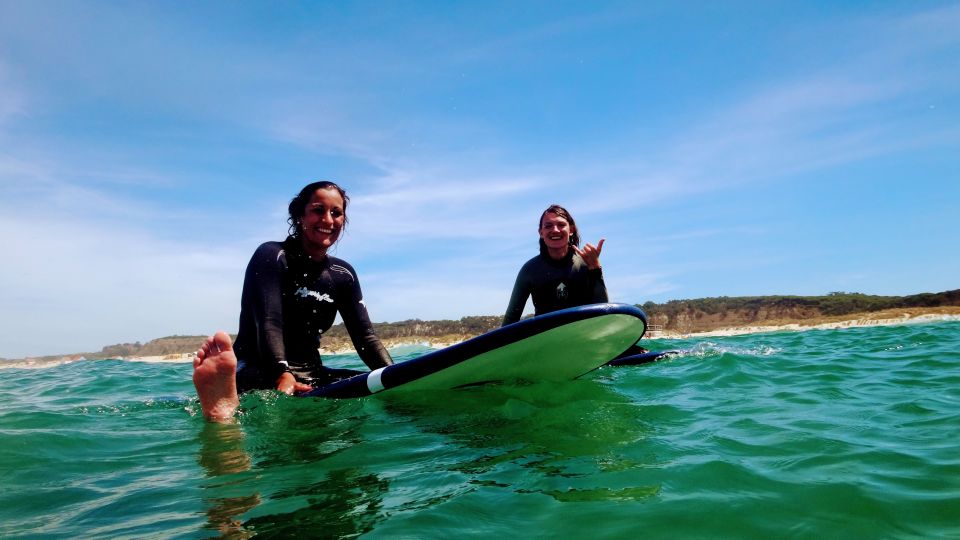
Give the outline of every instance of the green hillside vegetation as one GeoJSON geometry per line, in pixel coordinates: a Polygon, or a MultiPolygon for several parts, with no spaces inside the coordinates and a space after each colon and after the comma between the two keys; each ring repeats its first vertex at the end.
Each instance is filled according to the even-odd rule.
{"type": "Polygon", "coordinates": [[[196,351],[207,337],[202,335],[188,336],[176,335],[152,340],[144,344],[138,342],[118,344],[107,346],[97,353],[91,353],[84,355],[88,358],[102,359],[107,358],[120,358],[134,356],[160,356],[173,355],[196,351]]]}
{"type": "MultiPolygon", "coordinates": [[[[827,318],[897,309],[941,308],[947,306],[960,306],[960,289],[936,293],[928,293],[906,296],[877,296],[858,293],[834,292],[824,296],[787,296],[719,297],[670,301],[662,304],[647,302],[641,306],[647,314],[650,325],[660,325],[664,331],[687,333],[750,325],[766,325],[809,322],[827,318]]],[[[417,319],[395,322],[374,324],[377,335],[388,345],[424,341],[460,341],[500,327],[501,316],[471,316],[455,320],[424,321],[417,319]]],[[[177,335],[152,340],[146,343],[125,343],[106,346],[100,352],[44,357],[40,359],[58,359],[64,356],[85,357],[89,359],[123,358],[138,356],[174,356],[195,351],[207,336],[189,336],[177,335]]],[[[348,334],[342,324],[337,324],[324,334],[322,345],[326,350],[340,350],[351,346],[348,334]]]]}
{"type": "MultiPolygon", "coordinates": [[[[458,341],[469,338],[499,327],[501,320],[500,316],[470,316],[456,320],[424,321],[417,319],[385,323],[374,323],[375,332],[381,340],[388,344],[433,340],[458,341]]],[[[138,342],[110,345],[95,353],[77,353],[89,359],[124,358],[138,356],[166,356],[194,352],[207,337],[198,334],[197,336],[173,336],[156,339],[143,344],[138,342]]],[[[337,324],[325,333],[322,340],[322,346],[330,351],[353,347],[348,334],[343,324],[337,324]]]]}
{"type": "Polygon", "coordinates": [[[717,297],[688,300],[676,300],[660,304],[649,302],[642,305],[651,325],[661,325],[664,330],[686,333],[749,325],[780,324],[799,322],[895,309],[934,308],[948,306],[960,306],[960,289],[936,293],[928,293],[906,296],[880,296],[857,293],[834,292],[824,296],[770,296],[748,297],[717,297]]]}

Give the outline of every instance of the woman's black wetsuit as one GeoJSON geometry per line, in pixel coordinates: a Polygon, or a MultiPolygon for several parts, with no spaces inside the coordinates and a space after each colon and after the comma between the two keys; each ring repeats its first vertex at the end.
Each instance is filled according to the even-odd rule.
{"type": "Polygon", "coordinates": [[[354,372],[326,368],[322,365],[319,350],[322,334],[329,329],[339,311],[359,357],[371,370],[393,364],[391,358],[373,331],[354,269],[346,261],[327,255],[322,262],[313,261],[305,252],[299,239],[289,237],[283,242],[266,242],[256,250],[246,269],[241,302],[240,325],[234,349],[239,360],[237,382],[240,390],[276,388],[278,378],[285,372],[291,372],[298,381],[320,386],[354,372]]]}
{"type": "Polygon", "coordinates": [[[591,304],[609,302],[601,269],[590,269],[579,255],[570,249],[566,257],[560,260],[555,260],[542,250],[540,254],[525,263],[518,274],[508,307],[502,323],[503,326],[519,321],[528,297],[532,296],[536,316],[565,308],[591,304]]]}

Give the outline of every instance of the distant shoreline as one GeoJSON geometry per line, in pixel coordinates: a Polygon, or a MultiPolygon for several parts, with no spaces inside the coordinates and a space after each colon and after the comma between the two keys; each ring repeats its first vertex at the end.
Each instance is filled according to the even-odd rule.
{"type": "Polygon", "coordinates": [[[809,320],[789,321],[778,321],[772,324],[729,327],[705,331],[685,333],[670,330],[658,332],[654,335],[644,337],[644,339],[681,339],[718,336],[728,336],[789,331],[823,330],[878,326],[889,326],[903,324],[920,324],[930,322],[960,320],[960,306],[948,306],[929,308],[903,308],[831,317],[821,317],[809,320]]]}
{"type": "MultiPolygon", "coordinates": [[[[844,316],[821,318],[805,321],[786,322],[768,325],[753,325],[724,328],[708,331],[685,333],[670,330],[655,332],[645,335],[641,341],[656,339],[687,339],[705,337],[716,337],[778,332],[839,329],[878,326],[890,326],[902,324],[919,324],[931,322],[960,320],[960,305],[934,308],[910,308],[886,310],[878,312],[855,314],[855,318],[844,316]]],[[[382,340],[389,351],[402,347],[423,346],[435,349],[441,349],[469,339],[476,336],[457,337],[453,338],[414,338],[382,340]]],[[[130,357],[125,360],[148,362],[185,362],[192,361],[193,353],[184,353],[180,355],[173,355],[146,357],[130,357]]],[[[339,348],[334,350],[321,349],[322,354],[329,355],[356,354],[354,348],[339,348]]]]}
{"type": "MultiPolygon", "coordinates": [[[[674,330],[649,331],[640,342],[655,339],[693,339],[707,337],[721,337],[764,333],[838,329],[906,324],[918,324],[930,322],[960,320],[960,306],[940,306],[926,308],[908,307],[830,317],[818,317],[800,320],[775,320],[768,324],[735,326],[685,333],[674,330]]],[[[472,335],[449,335],[429,338],[412,336],[401,338],[380,339],[387,349],[392,350],[402,347],[420,346],[439,349],[476,337],[472,335]]],[[[44,368],[87,359],[80,355],[64,355],[59,357],[13,359],[0,362],[0,368],[44,368]]],[[[193,361],[194,351],[153,356],[127,356],[115,358],[120,360],[151,363],[188,363],[193,361]]],[[[340,347],[332,349],[320,348],[323,355],[355,354],[353,347],[340,347]]]]}

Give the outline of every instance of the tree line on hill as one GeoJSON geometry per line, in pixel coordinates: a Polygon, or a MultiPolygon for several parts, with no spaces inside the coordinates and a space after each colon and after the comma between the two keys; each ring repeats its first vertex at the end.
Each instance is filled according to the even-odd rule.
{"type": "MultiPolygon", "coordinates": [[[[374,328],[378,337],[385,342],[395,342],[440,339],[457,341],[478,335],[499,327],[502,318],[495,316],[469,316],[456,320],[426,321],[415,319],[396,322],[374,323],[374,328]]],[[[194,351],[199,348],[206,336],[172,336],[152,340],[144,344],[138,342],[112,345],[103,348],[100,352],[83,354],[90,359],[121,358],[135,356],[164,356],[194,351]]],[[[332,326],[322,337],[322,347],[331,350],[337,350],[351,347],[351,341],[343,323],[332,326]]]]}
{"type": "MultiPolygon", "coordinates": [[[[960,306],[960,289],[936,293],[928,293],[906,296],[878,296],[859,293],[833,292],[823,296],[786,296],[716,297],[686,300],[674,300],[663,303],[646,302],[641,306],[647,315],[649,324],[661,326],[665,330],[685,333],[748,325],[777,324],[901,308],[929,308],[947,306],[960,306]]],[[[455,320],[424,321],[417,319],[385,323],[374,323],[375,333],[385,342],[432,340],[459,341],[490,331],[500,326],[501,316],[470,316],[455,320]]],[[[196,350],[207,336],[178,336],[155,339],[143,344],[139,342],[110,345],[95,353],[78,353],[71,356],[81,356],[91,359],[118,358],[137,356],[163,356],[188,353],[196,350]]],[[[338,323],[323,335],[322,346],[330,351],[350,347],[350,339],[343,325],[338,323]]]]}
{"type": "Polygon", "coordinates": [[[835,317],[893,309],[916,308],[930,308],[948,306],[960,306],[960,289],[936,293],[927,293],[905,296],[882,296],[843,292],[832,292],[824,296],[768,296],[746,297],[717,297],[688,300],[675,300],[660,304],[649,302],[642,305],[650,324],[661,325],[664,329],[684,333],[706,331],[722,328],[749,325],[778,324],[828,317],[835,317]]]}

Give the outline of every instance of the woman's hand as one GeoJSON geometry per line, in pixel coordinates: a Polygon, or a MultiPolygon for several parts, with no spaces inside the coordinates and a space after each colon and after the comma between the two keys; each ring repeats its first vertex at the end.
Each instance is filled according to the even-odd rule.
{"type": "Polygon", "coordinates": [[[599,269],[601,266],[599,258],[605,239],[601,239],[596,246],[587,243],[582,250],[576,246],[571,246],[575,251],[584,261],[590,269],[599,269]]]}
{"type": "Polygon", "coordinates": [[[291,372],[284,372],[278,379],[276,389],[288,395],[292,395],[296,392],[306,392],[311,391],[313,387],[304,383],[298,382],[291,372]]]}

